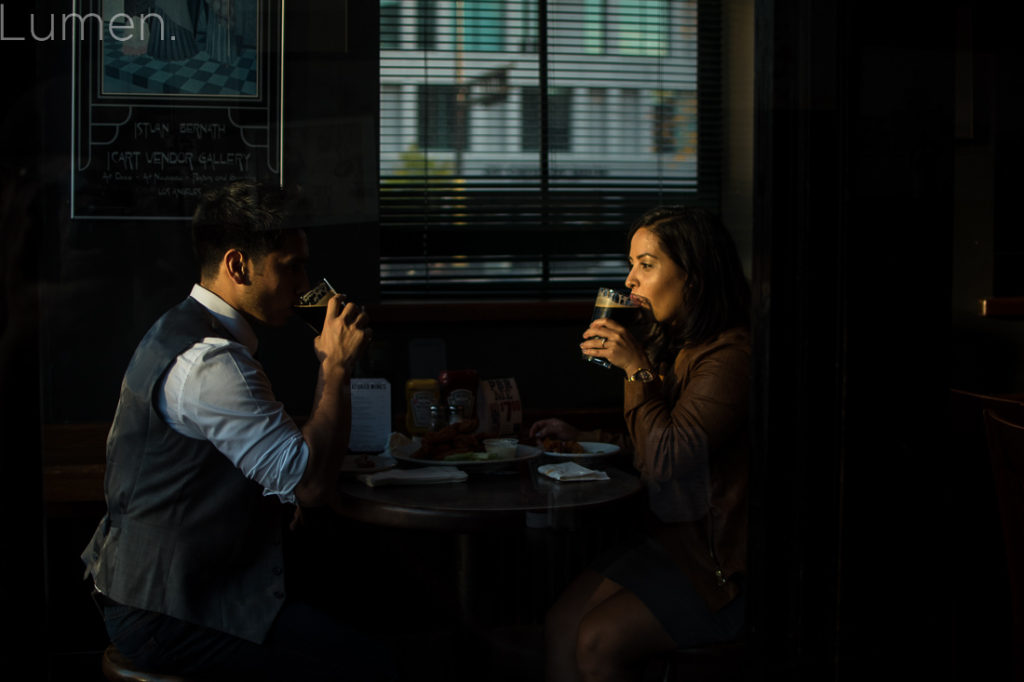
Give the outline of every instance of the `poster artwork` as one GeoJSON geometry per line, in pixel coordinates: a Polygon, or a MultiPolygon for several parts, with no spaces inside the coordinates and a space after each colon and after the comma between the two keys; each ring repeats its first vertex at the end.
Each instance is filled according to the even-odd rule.
{"type": "Polygon", "coordinates": [[[72,157],[72,218],[95,217],[113,219],[178,219],[190,217],[203,187],[241,179],[279,179],[282,153],[281,112],[283,80],[280,68],[282,45],[282,6],[279,0],[76,0],[78,32],[73,48],[72,157]]]}

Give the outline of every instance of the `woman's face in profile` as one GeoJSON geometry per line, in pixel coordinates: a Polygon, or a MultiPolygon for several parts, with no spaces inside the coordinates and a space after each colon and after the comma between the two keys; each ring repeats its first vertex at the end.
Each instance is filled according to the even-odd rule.
{"type": "Polygon", "coordinates": [[[650,310],[656,320],[660,323],[682,319],[685,309],[684,293],[686,277],[684,272],[669,256],[663,249],[659,238],[651,231],[645,228],[641,228],[636,231],[631,240],[629,260],[631,268],[626,280],[626,285],[643,305],[650,310]]]}

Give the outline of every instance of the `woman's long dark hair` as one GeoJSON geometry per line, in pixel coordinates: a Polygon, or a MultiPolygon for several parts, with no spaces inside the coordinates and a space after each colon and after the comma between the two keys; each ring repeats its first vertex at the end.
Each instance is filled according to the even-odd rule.
{"type": "Polygon", "coordinates": [[[662,360],[682,347],[709,341],[730,328],[749,326],[751,292],[733,239],[718,216],[706,209],[678,205],[656,207],[640,217],[628,230],[628,241],[641,227],[650,230],[659,240],[662,248],[685,274],[684,302],[686,313],[683,320],[652,325],[647,341],[653,360],[662,360]]]}

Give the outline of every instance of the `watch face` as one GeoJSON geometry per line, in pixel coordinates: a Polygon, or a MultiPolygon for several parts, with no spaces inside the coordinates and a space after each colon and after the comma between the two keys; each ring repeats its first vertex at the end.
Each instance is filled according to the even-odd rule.
{"type": "Polygon", "coordinates": [[[632,380],[646,383],[652,381],[654,377],[651,371],[647,369],[639,369],[631,378],[632,380]]]}

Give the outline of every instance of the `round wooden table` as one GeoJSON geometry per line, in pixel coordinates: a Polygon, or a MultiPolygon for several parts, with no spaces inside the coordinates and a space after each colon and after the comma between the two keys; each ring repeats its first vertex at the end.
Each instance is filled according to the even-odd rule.
{"type": "Polygon", "coordinates": [[[352,476],[342,477],[339,497],[332,505],[337,513],[351,520],[388,527],[450,533],[456,537],[457,558],[456,586],[464,621],[468,624],[474,623],[474,585],[477,581],[472,538],[488,532],[525,527],[529,533],[545,533],[549,530],[570,530],[584,524],[600,524],[610,514],[618,514],[621,504],[634,499],[644,488],[638,476],[613,467],[604,468],[609,480],[560,482],[539,474],[536,467],[544,462],[541,457],[518,463],[517,468],[504,472],[479,472],[468,468],[468,478],[460,482],[419,485],[389,485],[372,487],[352,476]]]}
{"type": "Polygon", "coordinates": [[[637,476],[612,467],[605,469],[610,479],[595,481],[557,481],[537,473],[538,459],[520,463],[518,468],[510,471],[487,473],[470,470],[468,479],[461,482],[423,485],[393,485],[371,487],[353,477],[344,477],[340,483],[340,498],[334,505],[335,511],[346,517],[368,523],[394,527],[465,532],[470,532],[505,526],[546,527],[591,511],[598,511],[638,494],[643,487],[637,476]]]}

